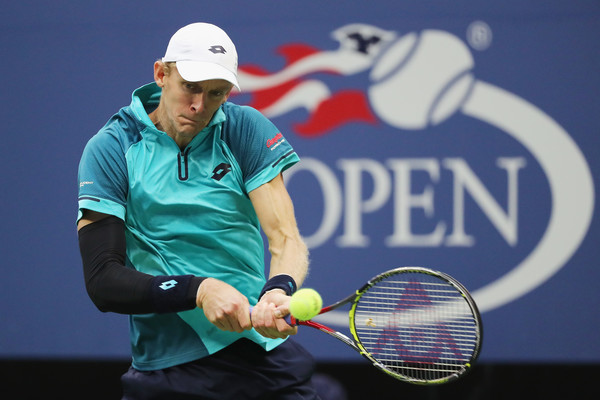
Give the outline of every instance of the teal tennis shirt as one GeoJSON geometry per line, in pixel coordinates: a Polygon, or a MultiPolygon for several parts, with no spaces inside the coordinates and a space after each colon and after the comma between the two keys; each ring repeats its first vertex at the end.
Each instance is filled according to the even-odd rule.
{"type": "MultiPolygon", "coordinates": [[[[152,275],[177,275],[190,274],[221,279],[236,288],[254,305],[265,281],[264,246],[257,217],[247,194],[266,183],[300,160],[285,138],[269,120],[252,108],[227,102],[220,107],[207,126],[182,151],[170,136],[156,128],[147,115],[158,106],[162,90],[152,82],[134,91],[131,104],[121,109],[86,145],[79,166],[79,221],[83,208],[112,215],[125,221],[127,246],[127,266],[152,275]]],[[[264,338],[253,330],[240,333],[221,331],[209,322],[200,308],[179,313],[130,315],[130,335],[134,367],[140,370],[155,370],[195,360],[218,351],[242,337],[247,337],[269,351],[282,341],[264,338]]]]}

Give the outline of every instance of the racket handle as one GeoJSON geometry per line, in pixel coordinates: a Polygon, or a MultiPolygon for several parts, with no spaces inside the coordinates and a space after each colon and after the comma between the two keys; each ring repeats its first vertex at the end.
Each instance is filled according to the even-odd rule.
{"type": "MultiPolygon", "coordinates": [[[[291,314],[289,314],[285,316],[284,319],[288,325],[289,325],[293,326],[297,324],[295,318],[292,317],[291,314]]],[[[249,306],[249,311],[251,316],[253,310],[253,306],[249,306]]]]}

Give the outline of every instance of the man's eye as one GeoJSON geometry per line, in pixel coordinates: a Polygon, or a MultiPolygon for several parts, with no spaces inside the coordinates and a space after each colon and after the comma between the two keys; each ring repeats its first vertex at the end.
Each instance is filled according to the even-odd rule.
{"type": "Polygon", "coordinates": [[[197,93],[195,92],[200,92],[202,91],[201,87],[197,87],[199,86],[192,83],[184,83],[184,88],[189,91],[192,92],[197,93]]]}

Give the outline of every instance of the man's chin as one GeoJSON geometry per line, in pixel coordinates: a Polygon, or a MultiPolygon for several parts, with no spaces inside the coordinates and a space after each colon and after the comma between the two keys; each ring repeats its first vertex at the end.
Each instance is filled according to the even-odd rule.
{"type": "Polygon", "coordinates": [[[189,136],[194,136],[200,132],[203,128],[203,126],[196,123],[197,124],[189,123],[190,124],[186,123],[187,124],[182,124],[178,127],[179,129],[178,130],[180,135],[189,136]]]}
{"type": "Polygon", "coordinates": [[[194,135],[200,132],[206,125],[202,123],[187,120],[179,124],[179,131],[183,134],[190,135],[194,135]]]}

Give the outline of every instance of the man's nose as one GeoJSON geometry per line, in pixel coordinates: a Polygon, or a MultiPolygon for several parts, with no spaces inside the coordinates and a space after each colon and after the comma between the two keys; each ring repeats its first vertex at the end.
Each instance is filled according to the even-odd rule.
{"type": "Polygon", "coordinates": [[[199,94],[195,95],[193,99],[190,107],[194,113],[198,113],[204,110],[205,104],[204,92],[199,94]]]}

